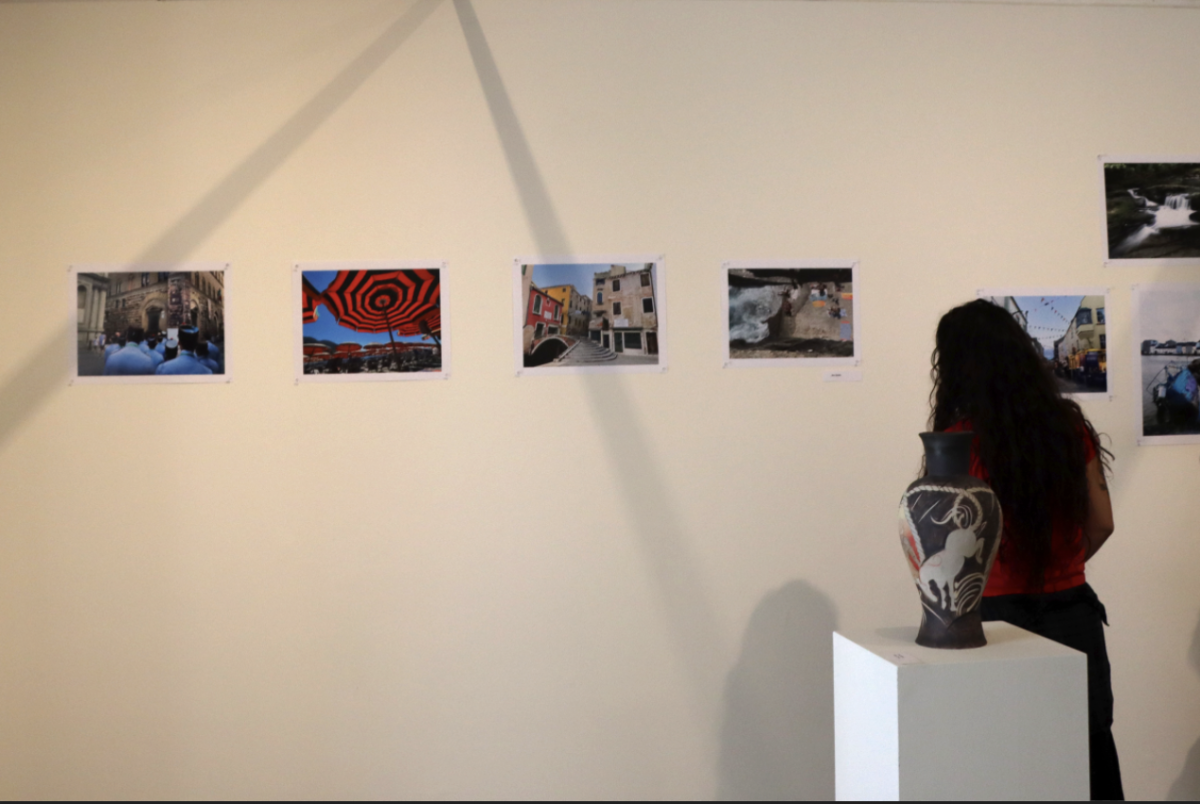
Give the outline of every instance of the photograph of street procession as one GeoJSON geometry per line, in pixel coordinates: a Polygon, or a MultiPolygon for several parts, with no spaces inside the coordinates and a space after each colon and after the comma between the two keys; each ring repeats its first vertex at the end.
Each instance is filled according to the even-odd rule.
{"type": "Polygon", "coordinates": [[[855,261],[789,262],[759,262],[725,262],[722,267],[726,323],[725,366],[810,364],[827,365],[853,365],[858,363],[855,308],[856,266],[855,261]]]}
{"type": "Polygon", "coordinates": [[[1140,379],[1139,444],[1200,443],[1200,309],[1200,284],[1163,283],[1135,286],[1133,294],[1134,334],[1140,379]]]}
{"type": "Polygon", "coordinates": [[[608,260],[541,262],[521,259],[514,261],[514,285],[515,347],[518,370],[520,374],[622,371],[659,371],[665,366],[665,314],[662,290],[662,266],[659,260],[618,259],[608,260]]]}
{"type": "Polygon", "coordinates": [[[365,381],[444,378],[447,374],[442,329],[444,264],[401,264],[357,263],[297,265],[295,272],[297,313],[301,327],[296,357],[298,381],[365,381]]]}
{"type": "Polygon", "coordinates": [[[1107,236],[1107,257],[1111,260],[1173,260],[1200,261],[1200,158],[1186,161],[1111,161],[1102,158],[1107,236]]]}
{"type": "Polygon", "coordinates": [[[1106,290],[1101,288],[1061,290],[980,290],[979,296],[1006,309],[1029,335],[1052,369],[1061,392],[1074,395],[1108,395],[1110,389],[1107,362],[1107,303],[1106,290]]]}
{"type": "Polygon", "coordinates": [[[114,271],[102,266],[71,269],[72,308],[77,328],[74,381],[88,382],[227,382],[228,376],[226,345],[226,270],[205,266],[171,266],[190,270],[153,270],[129,267],[114,271]]]}

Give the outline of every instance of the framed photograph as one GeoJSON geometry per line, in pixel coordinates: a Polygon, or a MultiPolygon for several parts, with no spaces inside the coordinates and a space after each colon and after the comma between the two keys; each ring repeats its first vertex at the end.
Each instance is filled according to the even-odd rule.
{"type": "Polygon", "coordinates": [[[183,383],[230,382],[231,375],[230,357],[227,351],[229,264],[194,264],[174,265],[80,265],[69,268],[69,297],[71,313],[77,324],[77,337],[71,348],[71,384],[108,383],[183,383]]]}
{"type": "Polygon", "coordinates": [[[1105,264],[1200,264],[1200,156],[1184,157],[1100,156],[1105,228],[1105,264]]]}
{"type": "Polygon", "coordinates": [[[1139,445],[1200,443],[1200,395],[1198,388],[1200,365],[1200,283],[1158,283],[1133,286],[1133,319],[1135,370],[1139,392],[1138,421],[1139,445]]]}
{"type": "Polygon", "coordinates": [[[294,357],[296,382],[346,382],[448,379],[449,375],[449,351],[445,277],[446,263],[441,261],[302,263],[294,266],[294,311],[296,326],[294,357]]]}
{"type": "Polygon", "coordinates": [[[545,374],[661,372],[667,368],[666,305],[663,256],[598,256],[575,258],[517,257],[513,263],[514,355],[518,377],[545,374]]]}
{"type": "Polygon", "coordinates": [[[1107,356],[1108,288],[1017,288],[1012,289],[985,289],[978,291],[978,296],[999,305],[1009,312],[1036,343],[1053,370],[1060,390],[1075,397],[1112,399],[1113,387],[1107,356]]]}
{"type": "Polygon", "coordinates": [[[861,361],[858,349],[857,278],[858,262],[854,260],[816,260],[760,261],[726,261],[721,266],[724,333],[724,367],[807,365],[859,365],[861,361]]]}

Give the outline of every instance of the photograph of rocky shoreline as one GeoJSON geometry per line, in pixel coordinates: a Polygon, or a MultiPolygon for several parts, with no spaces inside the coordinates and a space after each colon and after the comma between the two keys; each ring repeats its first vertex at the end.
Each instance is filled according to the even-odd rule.
{"type": "Polygon", "coordinates": [[[1109,260],[1172,259],[1200,259],[1200,162],[1105,162],[1103,166],[1109,260]]]}
{"type": "Polygon", "coordinates": [[[769,361],[792,361],[853,362],[856,356],[854,333],[854,267],[736,267],[726,265],[728,301],[728,362],[769,361]]]}

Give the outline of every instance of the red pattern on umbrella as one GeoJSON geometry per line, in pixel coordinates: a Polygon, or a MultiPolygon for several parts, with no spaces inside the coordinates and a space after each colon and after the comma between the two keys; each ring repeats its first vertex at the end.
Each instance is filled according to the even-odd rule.
{"type": "Polygon", "coordinates": [[[424,316],[419,320],[401,327],[396,330],[400,336],[437,335],[441,333],[440,310],[434,310],[424,316]],[[422,322],[427,325],[428,331],[421,329],[422,322]]]}
{"type": "Polygon", "coordinates": [[[302,275],[302,301],[303,323],[315,323],[317,320],[317,307],[324,302],[323,295],[302,275]]]}
{"type": "Polygon", "coordinates": [[[332,350],[327,344],[315,343],[308,343],[303,345],[304,356],[329,356],[332,350]]]}
{"type": "Polygon", "coordinates": [[[409,327],[419,327],[419,322],[436,314],[436,331],[440,331],[440,289],[439,272],[435,270],[419,269],[391,271],[368,270],[360,271],[339,271],[322,296],[324,302],[340,325],[359,332],[400,332],[409,327]]]}

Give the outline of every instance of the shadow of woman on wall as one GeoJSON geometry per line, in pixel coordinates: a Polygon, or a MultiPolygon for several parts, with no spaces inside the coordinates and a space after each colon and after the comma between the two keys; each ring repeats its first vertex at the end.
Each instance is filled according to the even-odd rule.
{"type": "Polygon", "coordinates": [[[720,737],[720,765],[717,797],[721,800],[830,800],[834,798],[834,767],[832,633],[836,626],[836,611],[830,598],[812,586],[797,579],[768,594],[753,612],[743,639],[741,653],[726,682],[724,716],[720,737]]]}
{"type": "MultiPolygon", "coordinates": [[[[1172,785],[1166,800],[1195,800],[1200,799],[1200,739],[1198,739],[1189,752],[1183,768],[1179,776],[1172,785]]],[[[1196,672],[1200,675],[1200,622],[1194,634],[1189,653],[1189,663],[1196,672]]]]}

